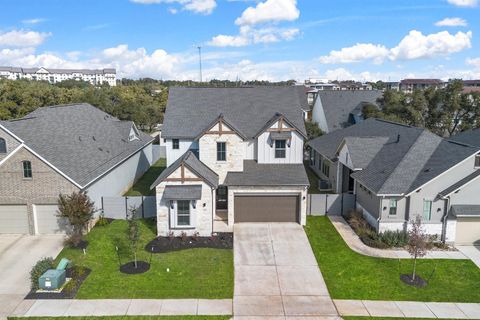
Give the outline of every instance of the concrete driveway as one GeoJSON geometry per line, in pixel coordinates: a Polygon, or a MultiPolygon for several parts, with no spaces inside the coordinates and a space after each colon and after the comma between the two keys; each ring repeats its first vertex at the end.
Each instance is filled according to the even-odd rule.
{"type": "Polygon", "coordinates": [[[473,246],[456,246],[457,249],[470,259],[480,268],[480,246],[475,246],[471,245],[473,246]]]}
{"type": "Polygon", "coordinates": [[[235,320],[250,317],[270,317],[277,319],[294,319],[298,317],[313,316],[330,316],[336,318],[338,314],[329,294],[306,235],[303,229],[300,225],[292,223],[243,223],[234,225],[234,254],[235,276],[234,301],[234,312],[235,320]]]}
{"type": "Polygon", "coordinates": [[[0,235],[0,318],[5,317],[10,314],[23,299],[30,289],[29,273],[33,265],[42,257],[56,257],[63,247],[63,236],[51,235],[40,236],[20,235],[0,235]]]}

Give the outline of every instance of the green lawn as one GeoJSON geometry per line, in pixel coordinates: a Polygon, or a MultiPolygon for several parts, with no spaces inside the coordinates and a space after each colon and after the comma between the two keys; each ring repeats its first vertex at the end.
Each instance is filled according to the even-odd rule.
{"type": "Polygon", "coordinates": [[[155,195],[155,190],[150,190],[150,187],[160,174],[166,167],[166,159],[162,158],[150,167],[150,168],[137,182],[129,191],[125,193],[125,196],[146,196],[155,195]]]}
{"type": "MultiPolygon", "coordinates": [[[[230,316],[103,316],[95,317],[90,317],[29,317],[28,320],[227,320],[231,318],[230,316]]],[[[21,320],[26,318],[16,317],[9,317],[8,320],[21,320]]]]}
{"type": "Polygon", "coordinates": [[[399,274],[412,272],[412,261],[408,259],[393,259],[377,258],[361,255],[351,250],[345,243],[327,217],[316,217],[308,216],[305,229],[332,298],[337,299],[376,300],[397,300],[455,302],[480,302],[480,269],[469,260],[437,260],[427,259],[418,261],[418,271],[420,276],[429,281],[428,287],[418,289],[407,285],[400,281],[399,274]],[[436,267],[435,273],[431,274],[436,267]]]}
{"type": "Polygon", "coordinates": [[[64,248],[57,258],[57,261],[64,256],[78,265],[85,266],[93,270],[82,285],[76,297],[82,299],[119,298],[151,298],[155,299],[166,298],[233,298],[233,255],[232,250],[202,248],[152,255],[144,251],[143,247],[156,236],[156,229],[152,220],[141,220],[141,239],[138,252],[139,260],[151,261],[151,267],[148,272],[138,275],[129,275],[119,272],[119,261],[116,253],[115,246],[119,248],[120,259],[122,263],[134,260],[125,237],[127,223],[123,220],[114,220],[109,226],[95,227],[86,237],[89,242],[86,256],[79,250],[64,248]]]}

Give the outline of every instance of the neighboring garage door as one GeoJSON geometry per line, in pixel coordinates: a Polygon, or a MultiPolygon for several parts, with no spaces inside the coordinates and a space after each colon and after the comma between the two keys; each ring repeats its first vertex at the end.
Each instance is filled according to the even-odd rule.
{"type": "Polygon", "coordinates": [[[292,195],[266,196],[236,195],[234,199],[234,221],[236,222],[298,222],[299,211],[298,200],[298,196],[292,195]]]}
{"type": "Polygon", "coordinates": [[[471,245],[473,244],[480,245],[480,217],[470,217],[466,218],[457,217],[456,234],[456,239],[455,243],[458,245],[471,245]]]}
{"type": "Polygon", "coordinates": [[[0,205],[0,234],[28,234],[29,232],[28,214],[26,205],[0,205]]]}
{"type": "Polygon", "coordinates": [[[37,232],[40,234],[60,234],[64,233],[69,229],[69,225],[66,219],[59,218],[56,216],[58,207],[57,205],[36,205],[34,210],[36,214],[37,228],[38,226],[37,232]]]}

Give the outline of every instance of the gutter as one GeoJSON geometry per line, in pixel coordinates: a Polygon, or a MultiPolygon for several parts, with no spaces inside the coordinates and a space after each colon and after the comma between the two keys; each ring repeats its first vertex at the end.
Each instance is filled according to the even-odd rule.
{"type": "Polygon", "coordinates": [[[447,200],[444,211],[442,227],[442,235],[441,240],[444,244],[446,241],[446,233],[447,217],[449,212],[448,208],[450,207],[450,203],[451,201],[450,197],[445,197],[447,198],[442,198],[443,200],[447,200]]]}

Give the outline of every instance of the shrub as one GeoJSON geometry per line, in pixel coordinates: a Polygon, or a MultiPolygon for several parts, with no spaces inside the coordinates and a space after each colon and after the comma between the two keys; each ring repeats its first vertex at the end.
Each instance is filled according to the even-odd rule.
{"type": "Polygon", "coordinates": [[[396,230],[398,231],[392,231],[388,230],[384,232],[383,232],[378,235],[379,240],[383,243],[387,245],[389,247],[403,247],[407,245],[408,241],[408,234],[404,231],[396,230]]]}
{"type": "Polygon", "coordinates": [[[375,235],[375,231],[368,223],[363,216],[361,212],[354,210],[352,210],[349,214],[347,218],[347,220],[350,225],[360,238],[365,237],[374,237],[375,235]]]}
{"type": "Polygon", "coordinates": [[[40,259],[33,267],[30,272],[31,289],[34,290],[38,290],[39,288],[38,279],[39,281],[40,276],[44,274],[47,270],[55,268],[54,267],[54,263],[53,258],[49,257],[45,257],[45,258],[40,259]]]}
{"type": "Polygon", "coordinates": [[[62,292],[64,292],[68,294],[72,294],[76,288],[77,284],[76,280],[75,279],[71,279],[68,283],[65,284],[62,290],[62,292]]]}
{"type": "Polygon", "coordinates": [[[99,218],[97,222],[96,221],[96,226],[107,226],[108,224],[108,220],[105,216],[103,212],[99,214],[99,218]]]}

